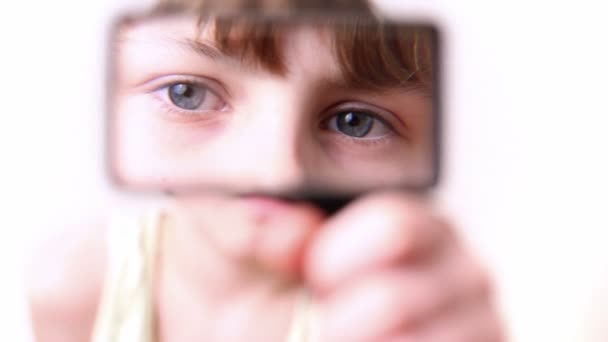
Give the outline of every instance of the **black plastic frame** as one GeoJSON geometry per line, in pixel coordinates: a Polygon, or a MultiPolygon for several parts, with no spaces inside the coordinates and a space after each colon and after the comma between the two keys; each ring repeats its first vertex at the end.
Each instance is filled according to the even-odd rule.
{"type": "MultiPolygon", "coordinates": [[[[113,52],[113,46],[119,27],[127,22],[140,20],[150,17],[175,14],[181,12],[177,9],[161,13],[155,11],[143,11],[136,13],[128,13],[118,17],[113,21],[108,34],[106,57],[106,87],[104,116],[105,141],[104,148],[105,168],[112,185],[120,189],[137,192],[156,193],[179,193],[216,192],[227,193],[226,189],[215,188],[208,186],[201,187],[196,185],[185,188],[167,187],[136,187],[123,181],[113,164],[113,152],[116,148],[112,133],[113,103],[113,78],[115,74],[115,68],[113,52]]],[[[423,184],[410,184],[377,189],[393,191],[400,190],[425,193],[434,188],[439,184],[442,172],[443,130],[443,96],[442,92],[443,80],[443,36],[437,24],[428,21],[400,20],[380,18],[385,23],[425,29],[431,31],[433,53],[432,58],[433,75],[432,86],[432,128],[433,140],[432,173],[429,177],[429,181],[423,184]]],[[[231,13],[222,16],[271,20],[314,20],[332,18],[332,20],[343,20],[351,15],[362,16],[357,12],[333,11],[307,11],[296,15],[292,13],[281,13],[263,14],[256,12],[243,11],[236,13],[231,13]]],[[[304,200],[316,203],[332,213],[360,193],[350,193],[338,195],[326,194],[319,191],[305,190],[287,194],[262,194],[297,201],[304,200]]],[[[239,193],[238,195],[253,195],[239,193]]]]}

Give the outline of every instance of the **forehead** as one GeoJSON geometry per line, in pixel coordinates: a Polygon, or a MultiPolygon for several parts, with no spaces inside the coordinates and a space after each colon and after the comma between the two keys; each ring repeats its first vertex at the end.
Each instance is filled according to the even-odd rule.
{"type": "MultiPolygon", "coordinates": [[[[122,57],[133,61],[160,54],[172,59],[173,64],[181,60],[187,65],[192,57],[200,57],[242,72],[255,73],[273,73],[252,58],[241,51],[234,53],[225,52],[220,49],[216,40],[216,27],[213,21],[201,23],[196,16],[168,16],[140,19],[126,24],[119,30],[118,49],[122,57]]],[[[286,69],[285,77],[297,77],[321,75],[325,78],[339,82],[341,75],[340,67],[332,46],[332,40],[328,29],[317,26],[311,23],[299,23],[288,25],[282,25],[279,31],[274,32],[277,36],[278,48],[286,69]]]]}

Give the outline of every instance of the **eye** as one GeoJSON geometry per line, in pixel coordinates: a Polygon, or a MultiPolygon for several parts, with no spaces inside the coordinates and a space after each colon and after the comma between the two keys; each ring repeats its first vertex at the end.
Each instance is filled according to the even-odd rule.
{"type": "Polygon", "coordinates": [[[381,120],[374,115],[361,111],[352,110],[339,113],[329,118],[327,122],[327,129],[355,138],[378,138],[386,135],[392,132],[391,128],[381,120]]]}
{"type": "Polygon", "coordinates": [[[166,90],[169,101],[174,105],[182,109],[190,111],[204,111],[221,110],[224,105],[223,100],[206,86],[192,83],[181,82],[172,84],[166,87],[166,90]]]}

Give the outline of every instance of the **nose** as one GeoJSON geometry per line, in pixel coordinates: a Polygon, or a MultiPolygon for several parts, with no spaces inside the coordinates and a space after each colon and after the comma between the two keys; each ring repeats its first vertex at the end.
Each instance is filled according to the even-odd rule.
{"type": "Polygon", "coordinates": [[[247,181],[246,187],[255,191],[278,193],[301,188],[305,186],[309,166],[306,150],[310,142],[308,138],[307,125],[301,114],[286,106],[270,105],[248,115],[239,133],[242,147],[240,154],[242,158],[239,164],[241,174],[247,181]]]}

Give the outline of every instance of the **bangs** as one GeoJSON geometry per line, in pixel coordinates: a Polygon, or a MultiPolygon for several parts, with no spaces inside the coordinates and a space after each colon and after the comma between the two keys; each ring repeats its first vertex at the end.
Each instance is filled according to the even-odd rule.
{"type": "MultiPolygon", "coordinates": [[[[396,87],[430,89],[433,77],[432,62],[432,32],[428,28],[405,26],[393,23],[382,23],[370,17],[353,17],[339,20],[333,19],[320,20],[315,26],[330,33],[334,55],[339,63],[343,76],[347,83],[357,87],[377,89],[396,87]]],[[[215,30],[215,40],[220,50],[227,54],[255,64],[281,76],[287,72],[282,53],[283,42],[290,29],[296,25],[293,20],[252,20],[224,18],[214,18],[213,22],[215,30]]],[[[310,26],[310,20],[305,23],[310,26]]]]}
{"type": "Polygon", "coordinates": [[[406,26],[393,23],[384,23],[368,18],[356,18],[351,20],[347,20],[334,29],[334,52],[340,65],[343,75],[347,82],[369,88],[387,88],[400,87],[407,88],[414,87],[430,90],[433,78],[432,71],[432,33],[429,28],[406,26]]]}
{"type": "Polygon", "coordinates": [[[397,87],[410,88],[419,88],[424,91],[431,91],[433,76],[433,60],[434,36],[431,28],[420,26],[410,26],[381,21],[373,13],[365,0],[276,0],[272,1],[248,0],[161,0],[161,8],[184,8],[199,14],[199,27],[211,25],[214,30],[214,39],[220,51],[279,75],[284,75],[287,71],[283,56],[282,46],[287,34],[294,26],[314,23],[319,29],[329,31],[334,55],[340,66],[343,77],[348,85],[360,88],[380,89],[397,87]],[[254,15],[242,15],[249,12],[254,15]],[[306,16],[307,12],[313,16],[306,16]]]}

